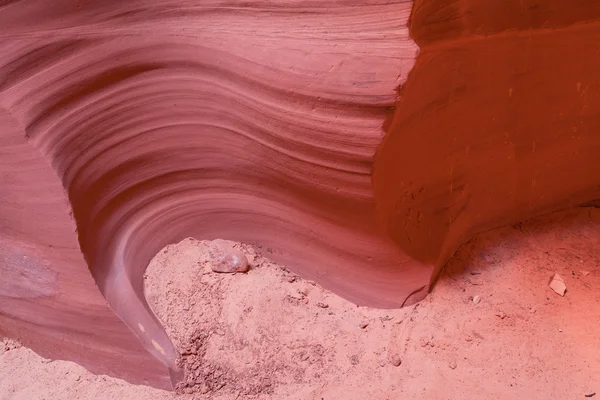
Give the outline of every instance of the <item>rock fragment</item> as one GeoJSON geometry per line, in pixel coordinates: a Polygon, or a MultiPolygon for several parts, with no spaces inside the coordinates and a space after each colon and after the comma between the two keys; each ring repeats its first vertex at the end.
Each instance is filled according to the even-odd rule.
{"type": "Polygon", "coordinates": [[[233,248],[229,243],[221,239],[216,239],[209,243],[209,254],[211,258],[210,262],[212,271],[219,273],[240,273],[247,272],[249,268],[248,261],[245,255],[241,250],[233,248]]]}
{"type": "Polygon", "coordinates": [[[396,354],[390,357],[390,362],[393,366],[397,367],[401,365],[402,362],[400,356],[396,354]]]}
{"type": "Polygon", "coordinates": [[[555,273],[550,282],[549,285],[552,290],[561,296],[564,296],[567,289],[566,285],[562,277],[556,273],[555,273]]]}
{"type": "Polygon", "coordinates": [[[479,304],[481,300],[480,296],[479,295],[475,295],[472,300],[474,304],[479,304]]]}
{"type": "Polygon", "coordinates": [[[362,321],[359,325],[359,326],[361,329],[365,329],[368,325],[368,322],[366,321],[362,321]]]}

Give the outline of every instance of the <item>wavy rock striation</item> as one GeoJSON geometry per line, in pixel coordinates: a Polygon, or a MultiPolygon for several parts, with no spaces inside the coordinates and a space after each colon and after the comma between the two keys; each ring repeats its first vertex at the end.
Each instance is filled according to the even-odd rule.
{"type": "Polygon", "coordinates": [[[408,257],[378,224],[371,182],[373,155],[383,136],[382,126],[396,99],[396,87],[404,82],[418,51],[406,28],[411,2],[382,0],[302,1],[137,0],[133,1],[18,0],[0,2],[0,250],[0,334],[20,337],[26,345],[46,356],[75,360],[91,370],[167,389],[181,377],[174,347],[144,298],[142,276],[150,260],[164,246],[190,236],[202,239],[222,238],[253,242],[273,249],[272,258],[358,304],[395,308],[424,297],[434,267],[408,257]]]}

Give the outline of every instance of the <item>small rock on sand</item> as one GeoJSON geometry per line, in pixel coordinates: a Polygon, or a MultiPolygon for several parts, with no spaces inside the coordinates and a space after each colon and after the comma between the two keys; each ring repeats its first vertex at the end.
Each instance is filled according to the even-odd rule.
{"type": "Polygon", "coordinates": [[[500,311],[496,312],[495,315],[501,319],[505,319],[507,316],[504,312],[500,311]]]}
{"type": "Polygon", "coordinates": [[[394,355],[390,357],[390,361],[392,365],[397,367],[401,365],[402,362],[400,356],[398,355],[394,355]]]}
{"type": "Polygon", "coordinates": [[[552,290],[561,296],[564,296],[567,288],[565,283],[562,277],[556,273],[555,273],[550,282],[549,285],[552,290]]]}
{"type": "Polygon", "coordinates": [[[481,300],[480,296],[479,295],[475,295],[472,300],[474,304],[479,304],[481,300]]]}
{"type": "Polygon", "coordinates": [[[449,367],[452,369],[456,369],[457,367],[457,363],[455,361],[451,361],[449,364],[449,367]]]}
{"type": "Polygon", "coordinates": [[[216,239],[209,243],[209,252],[212,271],[220,273],[232,273],[247,272],[249,268],[248,261],[245,255],[241,250],[233,248],[229,243],[221,239],[216,239]]]}
{"type": "Polygon", "coordinates": [[[368,322],[364,321],[362,321],[359,325],[359,326],[361,329],[365,329],[368,325],[368,322]]]}

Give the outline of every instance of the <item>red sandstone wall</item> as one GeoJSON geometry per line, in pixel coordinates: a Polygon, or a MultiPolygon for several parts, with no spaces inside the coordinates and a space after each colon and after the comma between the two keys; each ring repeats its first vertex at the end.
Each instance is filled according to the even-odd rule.
{"type": "Polygon", "coordinates": [[[411,35],[421,49],[415,65],[405,85],[388,134],[379,149],[374,168],[374,185],[381,218],[396,242],[411,257],[435,267],[433,278],[458,247],[477,233],[501,226],[513,224],[534,216],[578,205],[600,197],[600,164],[596,161],[600,150],[598,130],[600,99],[598,76],[600,69],[600,32],[599,28],[600,3],[588,1],[507,1],[500,3],[489,1],[439,1],[417,0],[411,18],[411,35]]]}
{"type": "Polygon", "coordinates": [[[400,307],[417,287],[424,297],[432,268],[418,267],[392,242],[377,221],[371,183],[372,157],[384,134],[382,126],[394,104],[397,85],[405,80],[417,54],[406,27],[411,5],[406,2],[360,1],[259,1],[243,4],[233,1],[72,1],[20,0],[0,5],[0,108],[11,125],[0,124],[0,135],[9,142],[1,147],[0,184],[3,188],[0,237],[9,257],[0,262],[0,270],[10,284],[0,287],[0,333],[23,337],[28,345],[47,356],[72,359],[95,371],[170,388],[169,373],[177,380],[176,356],[167,335],[149,309],[143,294],[142,274],[151,258],[164,246],[190,235],[200,239],[223,238],[253,242],[274,249],[271,257],[357,303],[383,307],[400,307]],[[45,267],[32,270],[17,257],[22,250],[45,267]],[[23,269],[39,284],[14,285],[23,269]]]}
{"type": "Polygon", "coordinates": [[[417,50],[406,29],[412,3],[398,1],[217,1],[70,1],[17,0],[0,3],[0,268],[0,334],[18,337],[44,356],[74,360],[93,370],[168,389],[180,377],[173,346],[144,299],[142,275],[149,261],[163,246],[188,236],[248,241],[273,249],[272,258],[356,303],[379,307],[399,307],[423,298],[440,269],[458,246],[478,232],[598,198],[597,167],[598,52],[600,6],[590,1],[416,1],[409,31],[422,50],[407,81],[417,50]],[[402,95],[392,116],[398,85],[402,95]]]}

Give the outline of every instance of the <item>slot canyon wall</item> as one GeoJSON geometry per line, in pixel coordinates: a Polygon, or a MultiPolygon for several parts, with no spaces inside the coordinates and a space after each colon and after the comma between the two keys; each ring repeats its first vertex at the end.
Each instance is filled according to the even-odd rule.
{"type": "Polygon", "coordinates": [[[410,35],[421,49],[418,58],[405,85],[390,129],[377,154],[373,178],[378,208],[387,230],[407,255],[434,267],[433,279],[459,246],[478,233],[502,226],[514,224],[532,217],[583,204],[600,197],[600,135],[598,131],[600,120],[600,3],[591,1],[565,1],[508,0],[500,5],[495,1],[416,0],[411,17],[410,35]]]}
{"type": "Polygon", "coordinates": [[[162,326],[150,310],[143,293],[143,273],[151,258],[164,246],[189,236],[201,239],[224,238],[255,243],[274,250],[270,257],[356,303],[382,307],[400,307],[415,292],[412,302],[425,296],[432,269],[406,256],[378,222],[371,181],[373,156],[384,135],[383,124],[394,108],[397,86],[405,81],[418,51],[408,34],[407,22],[413,4],[405,1],[121,1],[23,0],[0,3],[0,65],[1,150],[0,237],[1,248],[0,333],[16,338],[46,357],[73,360],[92,370],[167,389],[180,378],[175,351],[162,326]]]}
{"type": "Polygon", "coordinates": [[[73,360],[94,371],[169,390],[181,377],[173,346],[144,298],[142,274],[152,257],[164,246],[189,236],[201,239],[223,238],[254,243],[274,251],[268,256],[357,304],[379,307],[400,307],[423,299],[441,267],[457,248],[475,233],[600,197],[595,160],[600,139],[596,134],[598,39],[596,21],[600,8],[592,2],[474,1],[424,0],[413,2],[378,0],[302,1],[137,0],[132,1],[19,0],[0,2],[0,325],[0,334],[17,338],[43,356],[73,360]]]}

